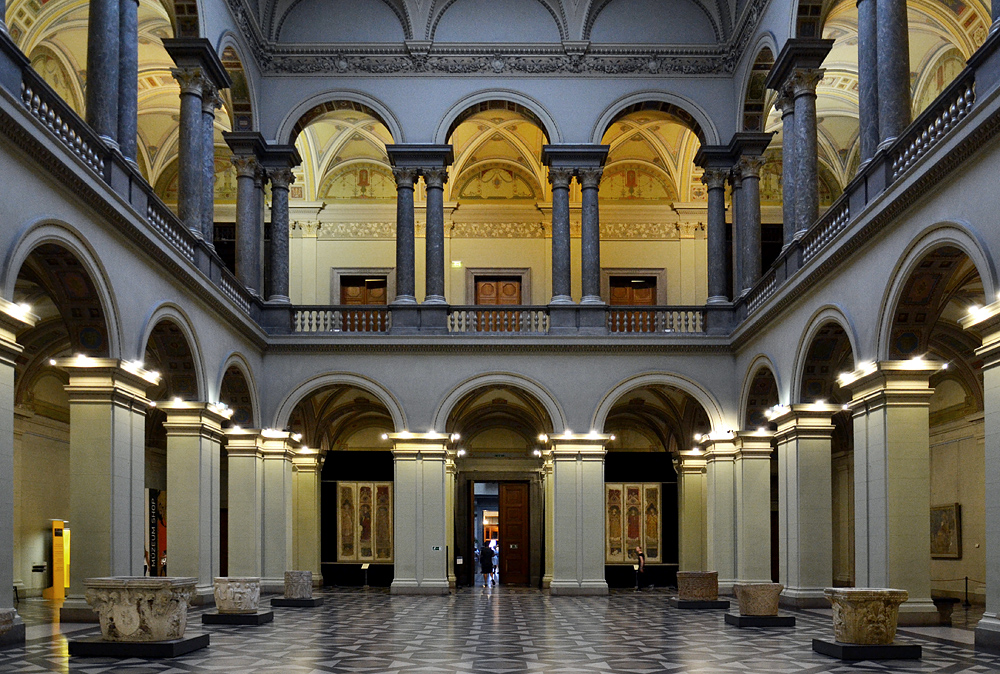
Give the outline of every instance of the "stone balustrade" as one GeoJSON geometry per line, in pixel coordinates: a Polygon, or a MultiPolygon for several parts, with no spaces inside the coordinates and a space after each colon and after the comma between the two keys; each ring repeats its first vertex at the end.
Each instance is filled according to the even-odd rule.
{"type": "Polygon", "coordinates": [[[738,583],[733,586],[737,598],[740,615],[747,616],[777,616],[779,608],[779,598],[784,586],[779,583],[738,583]]]}
{"type": "Polygon", "coordinates": [[[707,572],[679,571],[677,575],[678,591],[678,599],[682,601],[718,601],[718,573],[714,571],[707,572]]]}
{"type": "Polygon", "coordinates": [[[114,642],[155,642],[182,639],[186,628],[188,606],[196,585],[196,577],[103,577],[86,579],[86,600],[98,615],[103,639],[114,642]]]}
{"type": "Polygon", "coordinates": [[[243,614],[253,614],[258,611],[260,603],[260,587],[261,579],[257,577],[215,577],[214,582],[214,595],[217,609],[220,614],[228,615],[243,614]]]}
{"type": "Polygon", "coordinates": [[[908,599],[908,591],[898,589],[865,588],[825,588],[824,593],[833,605],[833,619],[835,638],[838,643],[864,645],[885,645],[892,644],[896,634],[899,605],[908,599]]]}

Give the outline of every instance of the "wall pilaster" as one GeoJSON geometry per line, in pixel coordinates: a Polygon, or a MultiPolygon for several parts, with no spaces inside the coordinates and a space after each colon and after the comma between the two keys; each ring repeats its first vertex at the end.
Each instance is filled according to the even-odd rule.
{"type": "Polygon", "coordinates": [[[720,592],[730,593],[737,576],[735,469],[736,448],[733,437],[727,433],[716,437],[708,437],[703,440],[706,469],[707,570],[718,572],[720,592]]]}
{"type": "Polygon", "coordinates": [[[736,579],[740,582],[771,582],[771,462],[773,433],[769,431],[738,431],[734,439],[735,455],[733,467],[734,475],[734,484],[736,556],[736,579]]]}
{"type": "Polygon", "coordinates": [[[700,451],[681,451],[678,473],[679,501],[679,571],[707,571],[707,548],[706,501],[707,494],[706,477],[706,462],[704,454],[700,451]]]}
{"type": "Polygon", "coordinates": [[[284,592],[284,572],[291,569],[293,554],[293,459],[298,445],[289,432],[266,429],[262,431],[263,477],[262,575],[261,586],[263,592],[284,592]]]}
{"type": "Polygon", "coordinates": [[[263,500],[263,438],[260,430],[234,427],[226,431],[226,451],[228,466],[228,576],[262,577],[262,531],[264,515],[263,500]]]}
{"type": "Polygon", "coordinates": [[[314,585],[322,585],[321,546],[321,475],[324,457],[310,449],[301,448],[292,459],[293,475],[293,545],[292,570],[307,570],[312,572],[314,585]]]}

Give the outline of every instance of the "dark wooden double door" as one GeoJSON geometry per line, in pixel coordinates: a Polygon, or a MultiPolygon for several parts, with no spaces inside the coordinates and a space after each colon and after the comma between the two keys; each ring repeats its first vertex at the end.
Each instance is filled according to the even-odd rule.
{"type": "MultiPolygon", "coordinates": [[[[529,494],[529,485],[525,482],[499,482],[499,574],[500,584],[527,585],[530,581],[529,494]]],[[[473,483],[470,482],[470,500],[474,498],[473,483]]],[[[469,511],[475,511],[473,506],[469,511]]]]}

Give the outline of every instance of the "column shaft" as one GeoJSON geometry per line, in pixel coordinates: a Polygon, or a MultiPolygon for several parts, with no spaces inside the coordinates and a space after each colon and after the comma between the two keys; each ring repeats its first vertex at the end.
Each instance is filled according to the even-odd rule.
{"type": "Polygon", "coordinates": [[[543,541],[544,551],[544,567],[542,581],[542,589],[550,589],[554,571],[554,544],[555,536],[554,513],[554,463],[550,454],[544,461],[542,470],[544,497],[544,537],[543,541]]]}
{"type": "Polygon", "coordinates": [[[262,290],[259,286],[259,278],[261,225],[255,183],[260,167],[259,162],[253,156],[235,156],[232,161],[237,172],[236,251],[235,270],[237,278],[251,291],[260,294],[262,290]]]}
{"type": "Polygon", "coordinates": [[[770,496],[771,474],[771,432],[738,432],[736,442],[737,450],[733,466],[736,531],[736,578],[741,582],[771,582],[771,500],[770,496]]]}
{"type": "Polygon", "coordinates": [[[742,201],[742,177],[739,172],[734,170],[729,176],[731,187],[732,251],[732,262],[733,268],[732,272],[733,297],[734,299],[742,294],[743,245],[744,229],[744,215],[742,201]]]}
{"type": "Polygon", "coordinates": [[[600,304],[604,302],[600,296],[600,276],[601,272],[600,247],[599,187],[603,169],[599,168],[579,169],[578,174],[582,189],[581,224],[581,257],[582,304],[600,304]]]}
{"type": "Polygon", "coordinates": [[[424,169],[423,174],[426,187],[426,232],[425,247],[426,263],[425,294],[424,303],[435,304],[445,304],[444,208],[443,203],[443,186],[447,179],[447,170],[443,168],[424,169]]]}
{"type": "Polygon", "coordinates": [[[261,297],[265,295],[264,276],[264,257],[265,253],[264,244],[265,192],[265,187],[267,180],[267,172],[262,166],[257,169],[254,181],[254,198],[253,202],[254,214],[254,230],[257,235],[252,237],[247,245],[250,253],[252,266],[248,271],[252,276],[261,297]]]}
{"type": "Polygon", "coordinates": [[[412,304],[416,302],[415,293],[414,188],[414,183],[418,173],[412,168],[394,168],[393,173],[396,179],[397,187],[396,248],[396,293],[395,304],[412,304]]]}
{"type": "Polygon", "coordinates": [[[120,0],[119,13],[119,62],[117,138],[121,152],[126,159],[135,162],[137,154],[138,74],[138,0],[120,0]]]}
{"type": "Polygon", "coordinates": [[[779,581],[785,585],[781,602],[800,607],[826,607],[828,603],[822,591],[831,585],[833,574],[833,537],[831,442],[834,429],[831,419],[835,410],[827,406],[807,404],[794,406],[773,421],[777,422],[779,503],[779,581]]]}
{"type": "Polygon", "coordinates": [[[428,438],[402,438],[392,433],[394,462],[394,512],[395,570],[391,590],[391,594],[447,594],[449,590],[446,547],[448,518],[446,512],[446,452],[444,439],[428,438]]]}
{"type": "Polygon", "coordinates": [[[222,413],[206,403],[173,402],[159,405],[168,416],[164,426],[167,433],[167,490],[170,500],[170,525],[167,529],[167,549],[169,553],[169,571],[173,576],[197,577],[196,602],[212,603],[214,577],[220,575],[220,500],[222,413]]]}
{"type": "Polygon", "coordinates": [[[877,33],[878,116],[880,147],[888,146],[904,131],[911,121],[911,96],[907,9],[905,0],[876,0],[877,33]]]}
{"type": "Polygon", "coordinates": [[[214,233],[215,211],[214,199],[215,183],[215,126],[215,110],[220,107],[222,102],[214,85],[206,83],[202,100],[202,152],[201,161],[202,169],[201,174],[202,186],[201,190],[202,200],[201,214],[202,218],[202,236],[207,245],[214,251],[214,233]]]}
{"type": "Polygon", "coordinates": [[[718,573],[720,592],[729,593],[737,577],[736,559],[735,480],[734,468],[735,450],[732,440],[715,440],[709,446],[706,456],[706,509],[707,531],[707,566],[718,573]]]}
{"type": "Polygon", "coordinates": [[[294,454],[288,433],[265,435],[263,446],[263,505],[262,591],[283,592],[285,571],[290,569],[293,557],[293,468],[292,461],[294,454]]]}
{"type": "Polygon", "coordinates": [[[743,157],[737,166],[742,178],[742,188],[740,200],[742,205],[744,235],[741,239],[743,267],[743,291],[748,290],[753,287],[761,276],[761,213],[759,185],[760,181],[759,175],[765,159],[759,157],[743,157]]]}
{"type": "Polygon", "coordinates": [[[876,5],[879,0],[857,0],[858,16],[859,113],[860,137],[860,157],[862,165],[868,162],[874,155],[879,144],[880,131],[879,125],[878,64],[877,16],[876,5]]]}
{"type": "Polygon", "coordinates": [[[86,121],[110,146],[118,147],[119,64],[120,0],[94,0],[89,3],[87,62],[86,121]]]}
{"type": "Polygon", "coordinates": [[[605,520],[604,505],[604,462],[606,438],[595,440],[553,438],[551,456],[553,463],[553,499],[552,508],[553,530],[553,572],[549,589],[551,594],[574,595],[607,595],[608,588],[604,573],[605,557],[603,536],[594,534],[603,530],[605,520]]]}
{"type": "Polygon", "coordinates": [[[690,452],[682,452],[678,475],[679,501],[679,571],[707,571],[706,488],[706,463],[703,455],[690,452]]]}
{"type": "Polygon", "coordinates": [[[181,86],[180,105],[179,153],[178,215],[182,221],[198,238],[202,238],[202,220],[203,158],[202,92],[205,81],[200,68],[176,68],[171,72],[181,86]]]}
{"type": "Polygon", "coordinates": [[[714,169],[706,169],[701,181],[708,187],[707,224],[708,304],[723,303],[728,302],[728,293],[726,287],[725,207],[725,192],[726,172],[714,169]]]}
{"type": "Polygon", "coordinates": [[[272,188],[271,221],[270,289],[269,302],[289,303],[289,185],[295,180],[291,169],[279,169],[269,172],[272,188]]]}
{"type": "Polygon", "coordinates": [[[795,206],[795,180],[797,169],[796,165],[797,157],[795,143],[794,97],[790,91],[783,92],[776,105],[781,110],[782,120],[782,204],[783,226],[783,245],[788,246],[794,239],[796,231],[795,206]]]}
{"type": "Polygon", "coordinates": [[[228,466],[228,576],[262,577],[263,487],[263,440],[258,431],[244,429],[239,431],[230,429],[227,433],[226,451],[228,466]]]}
{"type": "Polygon", "coordinates": [[[321,475],[323,460],[318,454],[300,454],[293,458],[293,503],[294,517],[292,566],[294,570],[307,570],[313,573],[314,584],[322,584],[321,549],[321,475]]]}
{"type": "Polygon", "coordinates": [[[549,169],[549,180],[552,186],[552,304],[565,304],[572,303],[571,281],[570,209],[569,204],[569,185],[572,178],[571,171],[563,169],[549,169]]]}
{"type": "Polygon", "coordinates": [[[817,147],[816,87],[823,77],[824,70],[818,69],[797,69],[792,73],[791,82],[794,98],[794,111],[795,137],[794,141],[796,174],[794,183],[796,236],[800,236],[815,222],[819,214],[817,147]]]}

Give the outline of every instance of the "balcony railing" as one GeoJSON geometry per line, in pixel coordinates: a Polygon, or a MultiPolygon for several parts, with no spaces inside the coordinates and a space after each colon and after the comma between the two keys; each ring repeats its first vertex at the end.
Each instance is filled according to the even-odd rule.
{"type": "Polygon", "coordinates": [[[654,306],[646,307],[626,307],[616,306],[606,308],[606,327],[610,333],[701,333],[705,331],[703,311],[689,307],[654,306]]]}
{"type": "Polygon", "coordinates": [[[549,318],[547,310],[543,308],[527,306],[511,306],[503,308],[495,308],[480,306],[456,306],[448,308],[448,333],[507,333],[544,334],[549,331],[549,318]]]}
{"type": "Polygon", "coordinates": [[[386,333],[391,327],[391,312],[386,306],[367,305],[363,306],[315,306],[311,307],[303,306],[295,307],[293,315],[293,332],[298,333],[386,333]]]}

